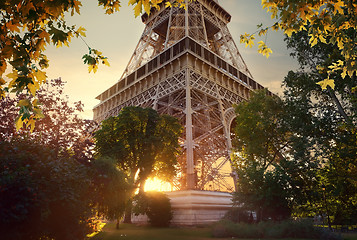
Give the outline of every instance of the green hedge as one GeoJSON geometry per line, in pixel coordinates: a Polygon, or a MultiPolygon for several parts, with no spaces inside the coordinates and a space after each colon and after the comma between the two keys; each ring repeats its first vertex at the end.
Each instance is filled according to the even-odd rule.
{"type": "Polygon", "coordinates": [[[320,228],[314,227],[312,222],[308,220],[302,220],[296,221],[290,220],[279,222],[261,222],[257,224],[237,223],[232,222],[227,220],[222,220],[213,226],[213,236],[217,238],[229,237],[246,238],[301,238],[314,239],[335,240],[339,240],[343,238],[326,230],[320,228]]]}

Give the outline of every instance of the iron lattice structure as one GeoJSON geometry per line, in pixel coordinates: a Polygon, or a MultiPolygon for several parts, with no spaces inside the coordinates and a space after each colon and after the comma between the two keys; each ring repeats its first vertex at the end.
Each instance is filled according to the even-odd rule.
{"type": "Polygon", "coordinates": [[[231,17],[215,0],[200,0],[192,1],[186,0],[187,10],[177,7],[165,8],[163,4],[160,10],[152,9],[151,15],[143,14],[142,20],[146,27],[132,56],[120,80],[115,84],[96,98],[101,101],[94,109],[94,120],[101,121],[111,116],[116,116],[124,106],[133,106],[152,107],[162,114],[169,114],[177,117],[185,128],[181,141],[183,148],[179,161],[179,167],[180,171],[174,183],[176,190],[187,189],[234,191],[233,176],[230,166],[230,152],[231,146],[230,127],[235,116],[233,105],[249,98],[250,91],[264,88],[254,81],[231,36],[227,26],[230,21],[231,17]]]}

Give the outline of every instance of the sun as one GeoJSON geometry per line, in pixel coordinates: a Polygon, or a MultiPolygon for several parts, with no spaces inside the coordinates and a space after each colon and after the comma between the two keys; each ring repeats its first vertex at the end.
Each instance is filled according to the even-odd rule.
{"type": "Polygon", "coordinates": [[[155,177],[156,178],[148,178],[150,179],[146,180],[144,189],[145,193],[147,191],[172,191],[173,188],[171,184],[168,182],[163,181],[155,177]]]}

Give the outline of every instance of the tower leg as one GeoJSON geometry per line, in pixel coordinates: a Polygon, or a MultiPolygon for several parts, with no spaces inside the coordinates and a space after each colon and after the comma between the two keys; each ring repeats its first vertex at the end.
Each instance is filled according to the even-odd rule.
{"type": "Polygon", "coordinates": [[[193,134],[192,115],[191,94],[190,77],[188,69],[186,71],[186,127],[186,167],[187,167],[186,171],[187,177],[186,176],[187,181],[186,185],[187,189],[191,190],[196,188],[195,187],[196,183],[195,182],[194,161],[193,144],[193,134]]]}

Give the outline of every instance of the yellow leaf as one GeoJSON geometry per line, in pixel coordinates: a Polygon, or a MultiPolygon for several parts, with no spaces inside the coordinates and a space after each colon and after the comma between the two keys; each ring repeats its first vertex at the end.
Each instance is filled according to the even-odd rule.
{"type": "Polygon", "coordinates": [[[180,8],[185,8],[183,9],[187,10],[187,8],[186,4],[182,3],[180,4],[180,8]]]}
{"type": "Polygon", "coordinates": [[[263,56],[266,56],[266,58],[269,58],[270,53],[274,53],[273,52],[270,48],[265,48],[262,52],[263,56]]]}
{"type": "Polygon", "coordinates": [[[18,74],[16,70],[13,70],[13,72],[6,75],[6,77],[13,79],[13,81],[16,81],[18,77],[18,74]]]}
{"type": "MultiPolygon", "coordinates": [[[[7,65],[6,61],[0,61],[0,76],[6,71],[7,65]]],[[[2,56],[3,58],[3,55],[2,56]]],[[[6,60],[6,57],[5,58],[6,60]]]]}
{"type": "Polygon", "coordinates": [[[342,50],[344,47],[344,43],[342,38],[337,38],[337,44],[339,49],[342,50]]]}
{"type": "Polygon", "coordinates": [[[15,121],[15,126],[17,131],[23,127],[23,122],[21,116],[18,116],[15,121]]]}
{"type": "Polygon", "coordinates": [[[326,44],[327,43],[325,38],[321,35],[318,36],[320,41],[321,42],[326,44]]]}
{"type": "Polygon", "coordinates": [[[253,42],[250,38],[246,44],[246,48],[248,45],[251,49],[254,44],[254,40],[253,42]]]}
{"type": "Polygon", "coordinates": [[[47,31],[43,30],[39,35],[39,37],[43,39],[48,43],[50,43],[50,35],[47,31]]]}
{"type": "Polygon", "coordinates": [[[35,85],[30,83],[30,84],[27,85],[28,88],[32,95],[35,96],[36,94],[36,90],[37,90],[35,86],[35,85]]]}
{"type": "Polygon", "coordinates": [[[328,85],[329,86],[333,89],[335,88],[334,80],[332,79],[326,78],[328,79],[324,79],[324,80],[317,83],[319,85],[320,85],[323,90],[327,89],[328,85]]]}
{"type": "Polygon", "coordinates": [[[113,8],[115,11],[119,11],[119,10],[121,6],[119,2],[118,1],[114,2],[113,7],[113,8]]]}
{"type": "Polygon", "coordinates": [[[39,108],[34,108],[33,111],[35,115],[34,118],[39,119],[40,119],[45,117],[41,109],[39,108]]]}
{"type": "Polygon", "coordinates": [[[286,29],[285,29],[284,33],[289,37],[291,37],[292,33],[296,31],[292,28],[288,28],[286,29]]]}
{"type": "Polygon", "coordinates": [[[150,10],[151,8],[149,0],[143,0],[144,2],[143,1],[144,11],[148,14],[150,14],[150,10]]]}
{"type": "Polygon", "coordinates": [[[350,77],[352,78],[353,75],[356,70],[348,70],[347,72],[350,77]]]}
{"type": "Polygon", "coordinates": [[[334,14],[338,13],[343,14],[344,14],[344,10],[341,8],[346,6],[345,5],[343,1],[339,0],[335,3],[334,4],[334,14]]]}
{"type": "Polygon", "coordinates": [[[165,4],[166,9],[167,8],[171,8],[172,6],[171,2],[167,1],[165,4]]]}
{"type": "Polygon", "coordinates": [[[272,13],[271,18],[272,19],[276,18],[278,13],[278,8],[274,7],[272,7],[270,11],[272,13]]]}
{"type": "Polygon", "coordinates": [[[245,40],[246,46],[244,47],[248,47],[248,45],[251,49],[254,44],[255,35],[254,34],[252,35],[248,35],[246,39],[245,40]]]}
{"type": "Polygon", "coordinates": [[[96,72],[98,68],[99,67],[95,64],[90,64],[89,66],[88,64],[88,69],[89,73],[93,70],[94,73],[96,73],[96,72]]]}
{"type": "Polygon", "coordinates": [[[23,99],[19,101],[17,105],[17,106],[22,107],[22,106],[26,107],[30,107],[31,106],[31,102],[27,99],[23,99]]]}
{"type": "Polygon", "coordinates": [[[142,10],[142,0],[139,0],[134,8],[134,13],[135,17],[139,16],[141,14],[142,10]]]}
{"type": "Polygon", "coordinates": [[[80,6],[82,6],[81,2],[80,1],[74,0],[73,2],[75,10],[79,15],[80,13],[80,6]]]}
{"type": "Polygon", "coordinates": [[[258,42],[259,46],[258,47],[258,52],[262,54],[268,58],[269,58],[270,53],[272,53],[272,50],[266,46],[266,44],[262,41],[258,42]]]}
{"type": "Polygon", "coordinates": [[[45,82],[47,77],[45,72],[44,72],[40,70],[37,70],[33,72],[33,74],[39,82],[40,83],[45,82]]]}
{"type": "Polygon", "coordinates": [[[32,133],[35,127],[35,119],[31,117],[26,123],[26,127],[30,127],[30,130],[32,133]]]}
{"type": "Polygon", "coordinates": [[[107,59],[103,59],[102,63],[109,67],[110,67],[110,65],[107,59]]]}
{"type": "Polygon", "coordinates": [[[312,47],[316,45],[318,41],[318,39],[313,35],[311,35],[311,37],[309,41],[309,42],[312,47]]]}
{"type": "Polygon", "coordinates": [[[343,67],[343,72],[342,70],[341,77],[344,79],[346,77],[347,73],[347,67],[343,67]]]}
{"type": "Polygon", "coordinates": [[[136,0],[129,0],[128,2],[128,6],[133,5],[136,3],[136,0]]]}
{"type": "Polygon", "coordinates": [[[260,36],[265,35],[268,30],[268,28],[264,28],[266,29],[261,29],[258,34],[260,36]]]}
{"type": "Polygon", "coordinates": [[[76,32],[78,34],[81,36],[86,37],[85,30],[86,32],[86,29],[82,27],[79,27],[76,32]]]}
{"type": "Polygon", "coordinates": [[[18,24],[14,24],[11,22],[7,22],[5,25],[7,29],[11,32],[20,32],[19,26],[18,24]]]}
{"type": "Polygon", "coordinates": [[[38,99],[34,99],[32,102],[32,105],[35,107],[39,105],[40,104],[38,99]]]}

